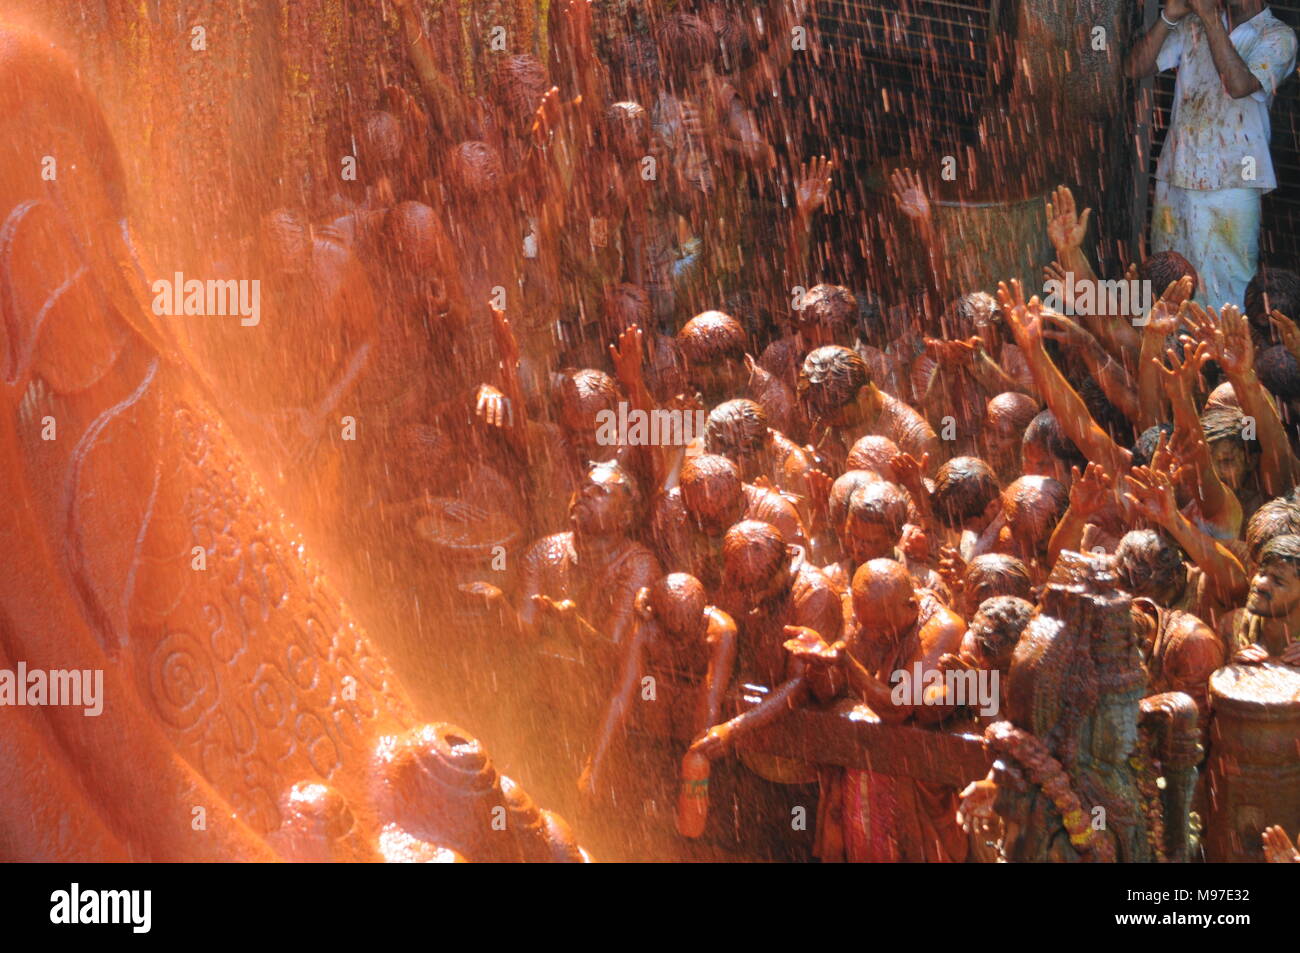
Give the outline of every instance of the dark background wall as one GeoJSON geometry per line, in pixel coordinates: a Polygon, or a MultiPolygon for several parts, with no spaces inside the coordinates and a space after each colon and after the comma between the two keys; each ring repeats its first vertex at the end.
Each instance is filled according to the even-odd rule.
{"type": "MultiPolygon", "coordinates": [[[[833,106],[825,133],[841,152],[841,162],[855,170],[857,185],[841,197],[850,223],[859,247],[876,277],[867,283],[878,286],[881,268],[893,268],[880,220],[891,213],[879,194],[884,184],[878,172],[898,155],[952,155],[979,148],[975,124],[982,102],[1004,84],[997,46],[1014,27],[1016,0],[825,0],[819,6],[819,28],[825,54],[817,68],[802,63],[799,84],[818,89],[833,106]]],[[[1129,84],[1125,101],[1132,106],[1118,122],[1109,147],[1129,153],[1124,160],[1133,170],[1129,182],[1114,184],[1104,196],[1088,196],[1083,200],[1097,205],[1105,233],[1097,251],[1111,270],[1141,253],[1154,187],[1151,177],[1168,123],[1173,91],[1173,73],[1142,84],[1129,84]]],[[[1281,187],[1265,199],[1262,247],[1266,260],[1282,265],[1300,258],[1300,100],[1294,75],[1280,90],[1273,108],[1273,153],[1281,187]]],[[[1155,18],[1159,3],[1148,0],[1134,5],[1130,30],[1134,35],[1155,18]]],[[[1300,0],[1272,4],[1274,13],[1294,27],[1300,27],[1300,0]]]]}

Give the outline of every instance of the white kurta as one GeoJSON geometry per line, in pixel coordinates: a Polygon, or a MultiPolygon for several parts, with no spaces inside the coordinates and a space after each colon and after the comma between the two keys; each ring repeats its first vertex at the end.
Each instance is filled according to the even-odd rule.
{"type": "Polygon", "coordinates": [[[1296,33],[1266,9],[1230,32],[1231,43],[1263,88],[1239,100],[1229,96],[1215,67],[1202,22],[1194,15],[1185,16],[1165,40],[1157,57],[1158,70],[1178,69],[1171,124],[1157,167],[1156,201],[1151,232],[1152,251],[1179,251],[1193,263],[1202,279],[1196,300],[1217,307],[1229,302],[1243,305],[1245,288],[1257,269],[1261,196],[1278,186],[1269,149],[1270,125],[1268,111],[1278,86],[1296,69],[1296,33]]]}

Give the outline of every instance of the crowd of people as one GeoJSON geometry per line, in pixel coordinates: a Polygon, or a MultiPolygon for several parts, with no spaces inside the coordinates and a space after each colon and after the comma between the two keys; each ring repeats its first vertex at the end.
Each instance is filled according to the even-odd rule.
{"type": "MultiPolygon", "coordinates": [[[[1142,633],[1149,692],[1186,691],[1208,719],[1210,675],[1227,664],[1300,663],[1300,275],[1283,267],[1260,268],[1239,295],[1230,279],[1203,280],[1203,243],[1154,251],[1122,276],[1153,289],[1153,306],[1138,315],[1039,299],[1015,280],[992,288],[960,287],[921,170],[899,169],[886,186],[919,258],[933,267],[929,288],[903,302],[819,269],[809,249],[819,215],[834,214],[835,163],[771,140],[759,113],[776,98],[808,13],[799,3],[637,5],[610,30],[590,0],[570,0],[555,13],[553,54],[499,53],[491,82],[471,95],[442,66],[411,0],[397,2],[419,91],[390,88],[385,108],[368,113],[356,138],[367,187],[314,228],[289,212],[270,219],[258,246],[288,286],[310,288],[313,308],[335,308],[338,340],[316,340],[330,373],[285,429],[287,443],[317,432],[350,394],[381,408],[382,432],[398,456],[368,461],[367,492],[398,498],[419,491],[462,500],[474,519],[498,514],[528,531],[511,584],[467,583],[456,596],[492,614],[513,644],[586,646],[597,702],[580,788],[595,797],[616,785],[606,766],[634,719],[647,674],[690,686],[694,732],[682,775],[703,791],[711,764],[800,704],[853,697],[887,723],[936,725],[972,707],[943,688],[899,700],[897,673],[921,670],[1006,672],[1041,591],[1065,550],[1104,555],[1142,633]],[[762,702],[739,713],[732,696],[738,684],[766,686],[762,702]]],[[[973,842],[958,821],[958,791],[870,772],[822,781],[816,836],[820,858],[965,860],[973,842]]],[[[1042,224],[1056,252],[1043,277],[1075,292],[1097,279],[1086,242],[1090,214],[1061,186],[1042,224]]],[[[774,786],[818,779],[807,764],[744,752],[746,768],[774,786]]],[[[1141,55],[1174,66],[1178,57],[1145,40],[1141,55]]]]}

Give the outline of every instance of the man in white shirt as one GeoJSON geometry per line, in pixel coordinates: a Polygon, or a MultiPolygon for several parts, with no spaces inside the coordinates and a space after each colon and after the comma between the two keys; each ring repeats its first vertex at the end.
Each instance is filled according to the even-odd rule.
{"type": "Polygon", "coordinates": [[[1269,108],[1276,90],[1296,67],[1297,34],[1265,8],[1262,0],[1167,0],[1160,16],[1128,55],[1124,70],[1131,79],[1177,68],[1172,120],[1157,168],[1156,198],[1151,229],[1151,251],[1177,250],[1193,263],[1203,282],[1196,300],[1217,308],[1227,303],[1243,306],[1245,288],[1257,270],[1261,196],[1277,187],[1269,146],[1270,131],[1269,108]]]}

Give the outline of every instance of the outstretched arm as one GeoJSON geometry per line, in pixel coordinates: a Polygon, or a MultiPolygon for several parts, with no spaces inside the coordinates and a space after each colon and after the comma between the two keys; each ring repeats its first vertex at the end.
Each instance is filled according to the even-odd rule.
{"type": "Polygon", "coordinates": [[[1140,79],[1155,74],[1157,67],[1157,59],[1162,46],[1173,30],[1168,21],[1178,22],[1189,13],[1188,0],[1166,0],[1163,6],[1162,15],[1158,17],[1149,30],[1136,42],[1123,63],[1125,75],[1131,79],[1140,79]]]}
{"type": "Polygon", "coordinates": [[[1235,605],[1245,596],[1249,583],[1244,569],[1234,555],[1221,544],[1195,526],[1177,510],[1173,488],[1179,474],[1169,474],[1152,467],[1134,467],[1126,478],[1129,488],[1126,498],[1140,513],[1169,532],[1191,560],[1205,573],[1209,581],[1213,598],[1221,605],[1235,605]]]}
{"type": "Polygon", "coordinates": [[[737,628],[730,615],[710,605],[705,611],[708,619],[706,634],[706,639],[709,649],[709,663],[700,700],[700,711],[696,721],[697,730],[703,731],[720,720],[723,700],[732,678],[737,647],[737,628]]]}
{"type": "Polygon", "coordinates": [[[593,750],[578,782],[579,788],[584,794],[593,795],[600,789],[604,763],[616,735],[624,722],[634,700],[644,667],[644,648],[649,639],[651,625],[649,621],[648,589],[641,589],[637,596],[638,622],[627,647],[621,679],[610,701],[593,750]]]}
{"type": "Polygon", "coordinates": [[[795,187],[796,208],[789,224],[785,254],[786,286],[802,285],[809,286],[805,277],[808,272],[813,218],[825,206],[832,191],[832,175],[835,165],[824,157],[815,157],[809,162],[802,163],[795,187]]]}
{"type": "Polygon", "coordinates": [[[1084,402],[1050,359],[1043,346],[1042,327],[1043,308],[1036,296],[1026,305],[1019,281],[1013,281],[1011,285],[1000,283],[998,297],[1006,322],[1022,351],[1041,394],[1064,431],[1084,456],[1099,463],[1111,474],[1126,473],[1131,463],[1131,453],[1119,446],[1093,419],[1084,402]]]}
{"type": "Polygon", "coordinates": [[[1107,399],[1131,421],[1136,423],[1141,415],[1137,392],[1127,372],[1085,328],[1065,316],[1044,311],[1044,336],[1060,343],[1081,357],[1090,372],[1101,387],[1107,399]]]}
{"type": "Polygon", "coordinates": [[[1219,314],[1189,301],[1184,317],[1198,339],[1208,343],[1211,354],[1229,379],[1244,415],[1254,420],[1260,451],[1260,479],[1266,493],[1274,497],[1289,492],[1300,480],[1300,461],[1296,458],[1277,410],[1254,372],[1254,351],[1248,324],[1235,305],[1225,305],[1219,314]]]}
{"type": "Polygon", "coordinates": [[[1068,508],[1052,534],[1048,550],[1048,565],[1054,565],[1062,550],[1081,550],[1085,527],[1094,516],[1104,508],[1114,491],[1113,482],[1104,469],[1095,463],[1088,463],[1082,475],[1076,467],[1072,467],[1073,480],[1070,491],[1068,508]]]}
{"type": "MultiPolygon", "coordinates": [[[[1167,352],[1169,367],[1160,364],[1156,365],[1173,408],[1174,438],[1170,443],[1178,448],[1179,457],[1192,468],[1196,479],[1201,517],[1206,523],[1224,531],[1226,537],[1235,538],[1241,529],[1242,509],[1234,493],[1223,483],[1216,470],[1196,411],[1193,390],[1201,369],[1210,358],[1209,347],[1201,341],[1182,361],[1172,349],[1167,352]]],[[[1183,341],[1190,347],[1193,343],[1189,337],[1183,341]]]]}
{"type": "Polygon", "coordinates": [[[924,271],[930,278],[929,290],[934,307],[942,308],[947,300],[947,292],[952,285],[946,244],[940,237],[934,226],[932,206],[919,176],[910,169],[897,169],[891,175],[891,190],[899,210],[916,228],[925,252],[928,267],[924,271]]]}

